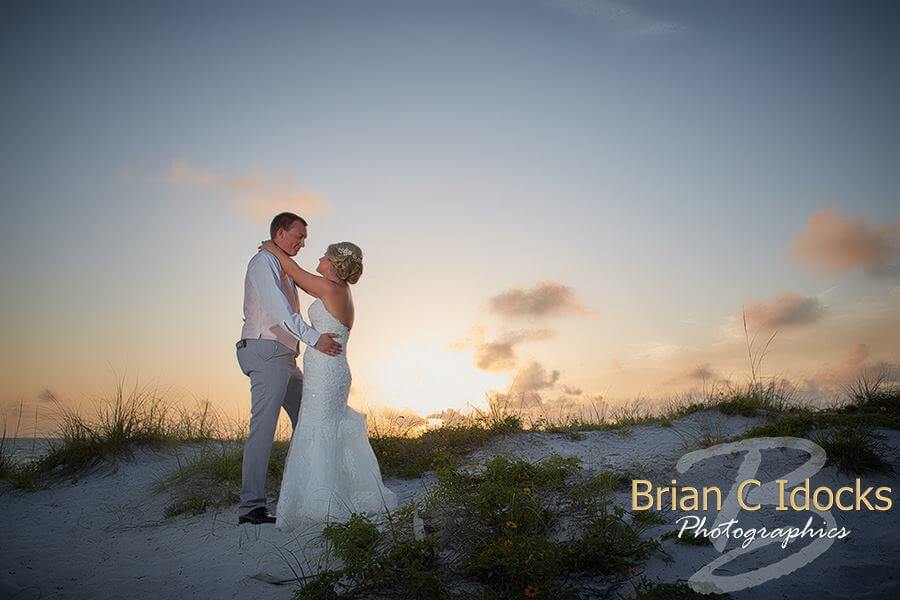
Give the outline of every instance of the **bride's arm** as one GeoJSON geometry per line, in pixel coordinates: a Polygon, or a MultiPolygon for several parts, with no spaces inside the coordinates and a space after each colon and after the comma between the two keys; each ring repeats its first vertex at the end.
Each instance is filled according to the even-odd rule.
{"type": "Polygon", "coordinates": [[[260,248],[273,254],[278,260],[283,270],[294,281],[296,285],[307,293],[317,298],[319,298],[330,290],[331,282],[325,278],[307,271],[302,268],[289,256],[271,240],[267,240],[261,244],[260,248]]]}

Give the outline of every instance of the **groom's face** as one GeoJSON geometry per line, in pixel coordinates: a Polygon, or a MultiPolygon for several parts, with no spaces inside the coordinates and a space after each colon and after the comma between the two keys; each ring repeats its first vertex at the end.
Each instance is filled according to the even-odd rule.
{"type": "Polygon", "coordinates": [[[277,232],[275,242],[284,252],[290,256],[295,256],[305,244],[305,240],[307,236],[307,227],[301,221],[296,221],[287,229],[281,229],[277,232]]]}

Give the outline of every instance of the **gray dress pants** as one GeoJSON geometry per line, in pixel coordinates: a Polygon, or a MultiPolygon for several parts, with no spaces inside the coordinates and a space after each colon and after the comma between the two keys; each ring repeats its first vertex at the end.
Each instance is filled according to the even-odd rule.
{"type": "Polygon", "coordinates": [[[266,487],[269,460],[280,411],[283,406],[290,419],[292,429],[296,428],[302,393],[303,375],[296,363],[295,351],[274,340],[258,339],[247,339],[246,346],[237,348],[237,359],[241,369],[250,378],[251,390],[251,412],[248,435],[243,455],[242,470],[242,485],[238,514],[244,515],[257,508],[267,506],[266,487]]]}

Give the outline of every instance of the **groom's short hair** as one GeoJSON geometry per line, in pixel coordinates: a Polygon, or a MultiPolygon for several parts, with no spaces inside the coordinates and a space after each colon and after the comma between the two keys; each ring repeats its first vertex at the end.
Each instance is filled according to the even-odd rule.
{"type": "Polygon", "coordinates": [[[307,222],[301,217],[293,213],[287,212],[282,212],[274,217],[270,225],[270,236],[273,241],[279,229],[289,229],[296,221],[300,221],[304,226],[308,226],[307,222]]]}

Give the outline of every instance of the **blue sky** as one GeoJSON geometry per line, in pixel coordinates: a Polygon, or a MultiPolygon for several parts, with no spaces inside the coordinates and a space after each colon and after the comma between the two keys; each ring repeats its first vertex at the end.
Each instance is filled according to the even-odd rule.
{"type": "Polygon", "coordinates": [[[0,159],[2,315],[4,401],[29,400],[46,387],[73,401],[108,390],[111,367],[170,386],[189,397],[208,395],[230,413],[246,410],[246,383],[234,363],[232,344],[239,331],[243,271],[273,212],[291,208],[310,220],[310,240],[300,262],[312,267],[326,244],[343,239],[358,242],[366,256],[366,275],[355,290],[359,314],[350,355],[357,401],[409,408],[421,413],[478,402],[484,391],[508,387],[522,369],[539,374],[532,390],[546,401],[564,395],[563,386],[609,397],[661,396],[696,385],[695,370],[705,365],[719,377],[742,376],[746,366],[732,325],[740,306],[757,303],[762,320],[779,310],[779,294],[817,299],[813,317],[785,322],[771,368],[816,390],[853,366],[898,362],[888,331],[900,322],[898,278],[872,266],[896,265],[900,146],[900,7],[891,2],[630,2],[529,0],[513,2],[129,3],[30,3],[9,8],[0,39],[5,90],[0,101],[0,159]],[[512,289],[534,294],[541,281],[567,288],[582,311],[512,316],[491,311],[489,299],[512,289]],[[554,332],[545,340],[513,343],[515,363],[491,370],[475,366],[486,345],[538,328],[554,332]],[[816,216],[829,209],[830,220],[809,233],[820,258],[798,261],[790,249],[816,216]],[[858,251],[859,259],[839,268],[834,253],[858,251]]]}

